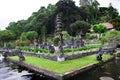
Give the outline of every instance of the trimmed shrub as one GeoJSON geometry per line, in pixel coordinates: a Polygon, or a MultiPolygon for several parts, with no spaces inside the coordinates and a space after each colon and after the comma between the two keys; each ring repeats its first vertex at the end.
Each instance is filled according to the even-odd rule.
{"type": "Polygon", "coordinates": [[[59,40],[60,42],[59,36],[55,36],[53,39],[54,46],[58,46],[59,40]]]}

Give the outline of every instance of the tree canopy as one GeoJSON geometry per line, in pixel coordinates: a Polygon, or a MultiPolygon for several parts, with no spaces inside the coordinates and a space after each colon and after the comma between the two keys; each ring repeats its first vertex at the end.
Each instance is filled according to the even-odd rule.
{"type": "Polygon", "coordinates": [[[120,16],[116,17],[115,19],[113,19],[110,21],[113,25],[115,29],[120,31],[120,16]]]}
{"type": "Polygon", "coordinates": [[[0,42],[1,40],[4,44],[4,47],[6,47],[6,42],[10,41],[15,39],[15,34],[10,30],[1,30],[0,33],[0,42]]]}
{"type": "Polygon", "coordinates": [[[119,44],[120,44],[120,31],[112,30],[114,31],[110,31],[105,34],[104,33],[104,37],[103,35],[101,39],[102,44],[108,43],[110,45],[108,46],[115,47],[119,44]]]}
{"type": "Polygon", "coordinates": [[[109,7],[99,7],[99,4],[97,0],[80,0],[80,7],[76,6],[74,0],[60,0],[54,5],[50,4],[46,7],[42,6],[38,11],[32,13],[32,14],[28,19],[24,20],[20,20],[16,22],[12,22],[8,24],[10,25],[5,29],[10,30],[15,34],[15,39],[19,39],[22,33],[30,31],[36,31],[38,35],[38,37],[43,39],[44,42],[46,37],[46,36],[50,35],[54,35],[56,27],[56,15],[59,13],[63,14],[62,15],[62,30],[66,31],[69,33],[67,34],[73,35],[75,33],[74,37],[75,36],[76,36],[79,31],[75,31],[76,28],[78,28],[78,24],[82,28],[83,26],[82,32],[87,32],[85,31],[89,28],[87,27],[83,27],[84,26],[88,26],[88,24],[93,25],[100,23],[107,22],[109,22],[113,24],[115,29],[118,30],[120,30],[119,24],[120,24],[118,11],[110,3],[109,7]],[[70,26],[74,26],[75,27],[70,27],[70,26]],[[77,23],[79,22],[80,24],[77,23]]]}
{"type": "Polygon", "coordinates": [[[84,35],[87,31],[88,33],[88,31],[90,28],[90,24],[84,21],[77,21],[71,24],[71,28],[73,33],[73,37],[74,36],[80,33],[81,31],[84,35]]]}
{"type": "Polygon", "coordinates": [[[30,31],[26,33],[26,36],[28,40],[33,41],[38,38],[38,36],[37,32],[33,31],[30,31]]]}
{"type": "Polygon", "coordinates": [[[62,13],[62,18],[63,26],[63,30],[69,31],[67,32],[71,35],[72,34],[71,31],[72,33],[70,26],[70,24],[78,20],[86,20],[87,16],[88,15],[84,15],[82,14],[86,14],[84,10],[82,9],[80,9],[76,6],[74,1],[72,0],[59,0],[56,4],[57,8],[56,9],[56,13],[62,13]]]}
{"type": "Polygon", "coordinates": [[[98,34],[103,33],[107,31],[107,27],[104,25],[100,23],[101,24],[98,24],[92,25],[92,28],[95,33],[100,33],[98,34]]]}
{"type": "Polygon", "coordinates": [[[0,33],[0,40],[4,42],[4,41],[7,42],[7,41],[14,40],[15,39],[15,35],[12,31],[8,30],[1,30],[0,33]]]}
{"type": "Polygon", "coordinates": [[[16,34],[16,38],[19,38],[22,33],[23,32],[32,31],[36,31],[38,34],[40,36],[42,32],[41,33],[41,29],[43,26],[46,27],[46,33],[48,34],[52,34],[54,32],[55,26],[55,12],[56,6],[51,4],[50,4],[46,7],[48,8],[42,7],[36,12],[33,12],[31,16],[26,20],[21,20],[17,22],[11,22],[7,28],[5,29],[10,30],[11,30],[16,34]]]}

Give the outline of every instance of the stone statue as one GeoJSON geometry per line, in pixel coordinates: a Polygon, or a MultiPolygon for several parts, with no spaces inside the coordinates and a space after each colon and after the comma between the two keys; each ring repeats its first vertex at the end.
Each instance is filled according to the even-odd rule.
{"type": "Polygon", "coordinates": [[[102,48],[99,48],[99,50],[96,56],[96,59],[101,61],[102,59],[103,51],[102,53],[102,48]]]}
{"type": "Polygon", "coordinates": [[[9,50],[7,47],[4,47],[3,50],[3,56],[6,58],[8,56],[9,50]]]}
{"type": "Polygon", "coordinates": [[[18,52],[19,61],[24,61],[25,59],[25,58],[20,50],[16,50],[17,54],[18,52]]]}

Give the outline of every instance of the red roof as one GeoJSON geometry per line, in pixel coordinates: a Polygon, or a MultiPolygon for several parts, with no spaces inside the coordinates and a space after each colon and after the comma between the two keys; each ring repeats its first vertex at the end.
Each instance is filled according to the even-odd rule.
{"type": "Polygon", "coordinates": [[[108,28],[106,29],[112,29],[113,27],[113,25],[111,23],[107,22],[102,24],[104,25],[108,28]]]}

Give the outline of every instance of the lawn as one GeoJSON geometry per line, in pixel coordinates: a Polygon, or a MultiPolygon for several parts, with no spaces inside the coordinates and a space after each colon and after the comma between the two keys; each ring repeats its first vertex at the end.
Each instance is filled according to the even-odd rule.
{"type": "MultiPolygon", "coordinates": [[[[32,56],[25,56],[26,60],[24,61],[25,63],[33,65],[38,67],[44,69],[55,72],[59,74],[63,74],[63,73],[71,71],[85,67],[93,64],[99,63],[99,61],[97,61],[95,55],[90,55],[92,56],[87,56],[82,58],[71,60],[66,61],[62,62],[53,61],[41,58],[34,57],[32,56]]],[[[103,55],[103,60],[106,60],[112,56],[109,55],[103,55]]],[[[11,59],[18,60],[18,57],[17,56],[14,56],[10,57],[11,59]]]]}

